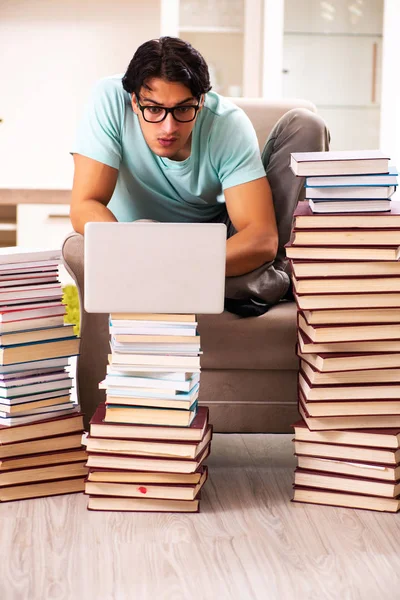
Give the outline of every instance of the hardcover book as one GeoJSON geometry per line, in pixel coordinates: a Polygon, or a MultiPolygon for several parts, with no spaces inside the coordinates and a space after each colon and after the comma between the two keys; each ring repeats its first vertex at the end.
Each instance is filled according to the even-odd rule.
{"type": "Polygon", "coordinates": [[[398,308],[400,305],[400,293],[357,293],[349,294],[345,293],[327,294],[309,294],[299,295],[295,293],[295,300],[301,310],[337,309],[380,308],[398,308]]]}
{"type": "Polygon", "coordinates": [[[178,427],[154,425],[150,426],[142,425],[120,424],[104,423],[105,411],[105,404],[101,403],[98,407],[90,422],[90,434],[95,437],[100,437],[126,439],[176,440],[179,441],[199,441],[203,438],[208,425],[209,415],[208,407],[199,406],[196,416],[189,427],[178,427]]]}
{"type": "Polygon", "coordinates": [[[121,483],[99,482],[87,481],[85,487],[85,493],[91,496],[105,496],[139,498],[154,498],[176,500],[183,500],[192,501],[197,497],[207,478],[208,472],[206,468],[201,475],[199,483],[182,485],[176,484],[170,485],[166,483],[153,484],[145,483],[121,483]]]}
{"type": "Polygon", "coordinates": [[[368,247],[364,246],[342,246],[338,245],[334,246],[297,246],[290,242],[285,245],[287,258],[295,260],[306,260],[315,261],[319,260],[336,261],[395,261],[399,260],[400,254],[400,248],[398,244],[391,247],[373,246],[368,247]]]}
{"type": "Polygon", "coordinates": [[[386,383],[393,382],[400,383],[400,369],[380,369],[360,370],[346,371],[320,372],[312,366],[306,362],[306,357],[311,355],[300,355],[301,360],[300,369],[305,375],[310,384],[315,385],[340,385],[351,384],[386,383]]]}
{"type": "Polygon", "coordinates": [[[312,417],[299,397],[299,413],[311,431],[359,429],[400,428],[400,415],[367,415],[345,416],[312,417]]]}
{"type": "Polygon", "coordinates": [[[318,353],[304,352],[300,350],[298,354],[301,359],[309,364],[320,373],[361,371],[367,375],[367,370],[384,370],[400,368],[400,353],[365,353],[361,354],[353,353],[318,353]]]}
{"type": "Polygon", "coordinates": [[[389,173],[389,157],[379,150],[358,150],[356,151],[337,151],[315,152],[297,152],[291,154],[291,159],[290,166],[295,175],[308,177],[313,176],[344,175],[352,175],[384,173],[389,173]]]}
{"type": "Polygon", "coordinates": [[[0,488],[0,502],[3,502],[42,497],[84,492],[85,484],[85,478],[81,476],[82,477],[76,477],[43,482],[36,482],[20,485],[16,485],[0,488]]]}
{"type": "Polygon", "coordinates": [[[344,507],[395,513],[399,511],[400,507],[400,497],[396,498],[388,498],[348,492],[340,492],[333,490],[326,490],[301,486],[295,486],[294,491],[294,496],[293,501],[323,505],[327,505],[340,507],[344,507]]]}
{"type": "Polygon", "coordinates": [[[192,513],[199,512],[199,500],[175,500],[161,499],[139,498],[106,497],[96,496],[89,496],[88,507],[89,510],[99,510],[125,512],[169,512],[192,513]]]}
{"type": "MultiPolygon", "coordinates": [[[[359,213],[370,213],[374,212],[379,213],[386,212],[390,212],[391,208],[391,203],[390,199],[384,200],[375,200],[371,199],[363,200],[359,199],[351,200],[350,198],[339,200],[330,198],[329,200],[323,201],[321,198],[317,200],[316,198],[312,199],[310,198],[308,202],[313,214],[342,214],[346,213],[350,214],[359,213]]],[[[394,187],[391,193],[392,195],[394,192],[394,187]]]]}
{"type": "Polygon", "coordinates": [[[150,408],[141,406],[127,406],[110,404],[106,403],[106,411],[104,421],[110,423],[125,423],[151,425],[160,425],[182,427],[189,427],[196,415],[197,409],[196,400],[189,409],[150,408]]]}
{"type": "Polygon", "coordinates": [[[392,276],[388,277],[371,277],[367,276],[346,278],[332,277],[298,279],[293,275],[293,284],[297,295],[308,294],[340,294],[363,293],[375,293],[400,292],[400,277],[396,277],[392,276]]]}
{"type": "MultiPolygon", "coordinates": [[[[400,229],[400,202],[395,200],[390,202],[390,212],[374,213],[364,213],[324,215],[318,215],[313,212],[308,202],[304,201],[299,202],[294,213],[295,223],[296,230],[314,230],[330,229],[328,230],[342,229],[346,230],[352,228],[355,230],[396,229],[400,229]]],[[[340,234],[340,230],[336,233],[340,234]]]]}
{"type": "Polygon", "coordinates": [[[81,413],[74,413],[59,417],[48,418],[39,422],[17,425],[13,427],[9,427],[0,425],[0,445],[10,444],[22,441],[35,440],[53,436],[76,432],[83,430],[83,417],[81,413]]]}
{"type": "Polygon", "coordinates": [[[391,197],[396,190],[396,186],[370,186],[366,187],[360,186],[342,186],[326,187],[314,186],[310,187],[306,185],[305,188],[305,195],[307,199],[328,199],[334,202],[337,199],[360,199],[368,201],[374,199],[386,199],[391,197]]]}
{"type": "MultiPolygon", "coordinates": [[[[340,474],[363,478],[370,478],[382,481],[394,482],[400,480],[400,464],[389,465],[391,464],[367,462],[367,456],[364,460],[364,462],[346,458],[339,459],[334,457],[328,458],[309,455],[302,455],[297,453],[298,467],[302,469],[321,472],[340,474]]],[[[301,447],[302,442],[298,443],[301,447]]]]}
{"type": "Polygon", "coordinates": [[[169,441],[161,440],[130,439],[108,438],[97,438],[90,435],[85,440],[86,447],[88,452],[111,454],[135,455],[184,458],[195,459],[204,449],[208,445],[212,438],[212,426],[209,425],[202,440],[198,442],[169,441]]]}
{"type": "MultiPolygon", "coordinates": [[[[371,261],[363,262],[332,262],[322,261],[318,262],[304,261],[291,261],[292,270],[298,282],[303,279],[314,278],[325,278],[352,277],[372,277],[376,276],[381,277],[400,276],[400,261],[383,261],[375,262],[371,261]]],[[[400,316],[400,309],[398,312],[400,316]]]]}
{"type": "Polygon", "coordinates": [[[210,452],[210,444],[208,444],[201,454],[194,459],[173,458],[169,457],[149,457],[137,455],[130,455],[89,453],[88,457],[87,466],[108,469],[114,469],[140,471],[171,472],[172,473],[193,473],[197,471],[210,452]]]}
{"type": "Polygon", "coordinates": [[[374,495],[394,498],[400,495],[400,481],[390,482],[370,479],[341,474],[328,473],[313,471],[297,468],[295,471],[295,485],[335,490],[340,491],[374,495]]]}
{"type": "Polygon", "coordinates": [[[319,187],[324,186],[347,186],[345,187],[354,186],[366,186],[397,185],[398,181],[397,177],[398,172],[395,166],[390,166],[388,173],[384,174],[349,175],[341,176],[333,176],[307,177],[306,180],[305,185],[309,187],[315,186],[319,187]]]}
{"type": "Polygon", "coordinates": [[[88,474],[87,481],[117,483],[165,484],[172,485],[197,485],[200,481],[202,475],[208,466],[201,465],[198,470],[193,473],[174,473],[139,471],[124,471],[112,469],[90,468],[88,474]]]}
{"type": "Polygon", "coordinates": [[[365,324],[327,325],[323,324],[309,325],[300,311],[298,314],[298,326],[314,343],[350,342],[367,341],[391,339],[398,340],[400,337],[400,322],[396,323],[380,324],[365,324]]]}
{"type": "Polygon", "coordinates": [[[371,447],[381,449],[391,449],[396,450],[400,448],[400,427],[394,428],[366,428],[362,430],[352,429],[337,431],[311,431],[304,420],[300,420],[293,424],[296,440],[312,442],[319,442],[325,444],[344,444],[358,446],[371,447]]]}
{"type": "MultiPolygon", "coordinates": [[[[348,353],[361,355],[363,353],[375,354],[377,356],[381,353],[393,353],[392,356],[385,356],[371,367],[378,368],[384,366],[398,367],[398,355],[400,351],[400,339],[390,340],[375,340],[353,341],[319,343],[313,342],[303,331],[299,330],[298,337],[300,350],[303,354],[314,353],[312,354],[348,353]]],[[[361,368],[360,365],[354,368],[361,368]]]]}
{"type": "Polygon", "coordinates": [[[387,309],[381,308],[376,309],[347,309],[315,310],[303,311],[303,315],[309,325],[325,324],[337,324],[342,325],[346,324],[381,323],[400,323],[400,309],[396,308],[391,308],[387,309]]]}
{"type": "MultiPolygon", "coordinates": [[[[375,478],[387,478],[387,467],[398,469],[400,461],[400,448],[395,449],[375,448],[342,444],[332,444],[313,441],[303,441],[295,438],[295,454],[299,457],[312,457],[318,459],[330,459],[329,462],[342,461],[348,461],[358,463],[374,464],[378,465],[381,476],[375,478]]],[[[322,466],[316,470],[325,470],[322,466]]],[[[400,470],[399,476],[394,479],[400,479],[400,470]]]]}

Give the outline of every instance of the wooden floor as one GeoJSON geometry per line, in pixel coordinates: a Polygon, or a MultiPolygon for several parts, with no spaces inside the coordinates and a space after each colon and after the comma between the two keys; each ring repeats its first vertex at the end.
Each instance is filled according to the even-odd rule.
{"type": "Polygon", "coordinates": [[[0,509],[0,600],[214,600],[236,599],[289,600],[383,600],[400,598],[400,515],[394,515],[291,503],[294,462],[291,435],[216,435],[209,463],[210,477],[203,494],[201,514],[185,515],[95,513],[87,511],[85,496],[81,494],[3,504],[0,509]]]}

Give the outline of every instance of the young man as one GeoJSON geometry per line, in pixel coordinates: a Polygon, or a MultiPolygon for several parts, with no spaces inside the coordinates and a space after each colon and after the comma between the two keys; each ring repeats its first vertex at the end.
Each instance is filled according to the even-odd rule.
{"type": "Polygon", "coordinates": [[[208,69],[203,57],[189,44],[177,38],[163,37],[145,43],[137,49],[124,76],[105,78],[96,85],[81,122],[73,151],[75,168],[70,215],[74,230],[83,234],[85,223],[91,221],[129,221],[149,219],[165,222],[223,222],[227,223],[226,293],[229,309],[240,314],[258,314],[285,296],[291,284],[286,269],[284,245],[289,239],[293,213],[302,190],[303,180],[293,176],[288,166],[291,152],[327,150],[328,135],[322,119],[307,110],[290,111],[275,126],[261,156],[253,126],[243,111],[211,90],[208,69]]]}

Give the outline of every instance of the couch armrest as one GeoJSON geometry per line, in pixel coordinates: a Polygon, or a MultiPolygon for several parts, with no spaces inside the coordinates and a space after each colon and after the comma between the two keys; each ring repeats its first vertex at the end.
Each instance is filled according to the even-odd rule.
{"type": "Polygon", "coordinates": [[[77,394],[84,415],[85,427],[88,428],[88,422],[99,404],[105,400],[105,390],[98,390],[98,384],[105,377],[107,361],[109,350],[109,337],[108,314],[101,314],[87,313],[84,309],[84,239],[82,235],[72,231],[64,241],[62,248],[62,254],[66,268],[76,283],[80,304],[80,331],[81,339],[79,360],[77,360],[77,394]]]}

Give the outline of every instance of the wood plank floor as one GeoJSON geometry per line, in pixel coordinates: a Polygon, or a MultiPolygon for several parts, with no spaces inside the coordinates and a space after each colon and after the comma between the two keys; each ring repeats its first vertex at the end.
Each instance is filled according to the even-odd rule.
{"type": "Polygon", "coordinates": [[[326,600],[382,600],[400,598],[400,515],[291,503],[294,460],[291,435],[216,435],[209,461],[210,478],[203,493],[201,513],[196,515],[158,514],[94,513],[86,510],[86,497],[81,494],[3,504],[0,508],[0,600],[237,600],[326,600]]]}

